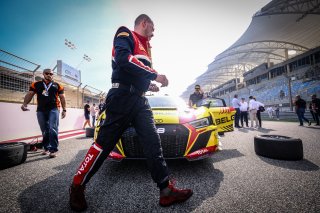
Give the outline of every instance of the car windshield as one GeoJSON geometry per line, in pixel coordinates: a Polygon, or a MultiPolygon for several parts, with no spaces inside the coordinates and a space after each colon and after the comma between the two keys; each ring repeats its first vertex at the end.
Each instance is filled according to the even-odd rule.
{"type": "Polygon", "coordinates": [[[147,96],[149,103],[151,108],[185,108],[186,106],[186,104],[181,98],[177,97],[164,97],[158,96],[160,97],[154,96],[147,96]]]}
{"type": "Polygon", "coordinates": [[[210,103],[209,107],[211,108],[212,107],[224,107],[226,106],[223,101],[222,99],[208,98],[204,99],[203,99],[197,102],[196,105],[197,107],[205,105],[210,103]]]}

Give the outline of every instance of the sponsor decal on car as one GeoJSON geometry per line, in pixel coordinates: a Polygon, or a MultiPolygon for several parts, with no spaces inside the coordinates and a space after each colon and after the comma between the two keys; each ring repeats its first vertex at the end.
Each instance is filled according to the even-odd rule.
{"type": "Polygon", "coordinates": [[[162,134],[165,133],[165,128],[157,128],[157,132],[158,134],[162,134]]]}
{"type": "Polygon", "coordinates": [[[230,118],[229,120],[229,117],[224,117],[215,119],[216,125],[223,124],[228,122],[233,121],[235,116],[233,114],[230,118]]]}

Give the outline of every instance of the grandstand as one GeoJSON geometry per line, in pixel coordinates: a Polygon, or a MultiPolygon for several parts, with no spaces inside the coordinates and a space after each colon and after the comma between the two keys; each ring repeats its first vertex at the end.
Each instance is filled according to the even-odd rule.
{"type": "Polygon", "coordinates": [[[299,94],[305,100],[310,101],[312,93],[320,97],[320,47],[295,57],[285,62],[279,64],[268,69],[265,63],[243,74],[243,83],[245,87],[236,89],[235,83],[235,79],[232,79],[232,85],[229,81],[220,85],[220,86],[211,90],[209,94],[213,96],[225,98],[227,100],[235,94],[239,94],[239,97],[245,97],[248,101],[248,97],[251,95],[255,96],[258,100],[268,105],[280,104],[284,107],[290,107],[290,101],[292,97],[290,97],[290,89],[292,96],[299,94]],[[290,68],[290,71],[286,70],[290,68]]]}
{"type": "Polygon", "coordinates": [[[219,54],[211,64],[209,64],[207,71],[198,77],[194,83],[190,85],[182,95],[183,99],[188,99],[190,94],[193,93],[194,85],[198,84],[202,86],[209,95],[225,98],[227,102],[232,98],[234,94],[247,98],[251,95],[255,96],[259,101],[263,102],[267,105],[281,105],[283,110],[292,110],[292,97],[298,94],[308,101],[311,101],[310,95],[315,93],[320,96],[320,6],[319,0],[308,0],[304,1],[294,0],[273,0],[265,6],[253,16],[252,21],[246,31],[233,45],[223,52],[219,54]]]}

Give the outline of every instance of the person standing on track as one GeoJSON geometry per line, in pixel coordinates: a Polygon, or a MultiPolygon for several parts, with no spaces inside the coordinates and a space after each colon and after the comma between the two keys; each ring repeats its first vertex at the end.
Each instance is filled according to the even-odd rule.
{"type": "Polygon", "coordinates": [[[240,108],[241,104],[238,98],[238,96],[239,95],[235,94],[233,99],[232,100],[232,106],[236,111],[235,115],[234,126],[237,128],[241,128],[240,124],[239,126],[240,114],[240,108]]]}
{"type": "Polygon", "coordinates": [[[300,124],[299,126],[303,126],[303,120],[305,120],[308,124],[309,127],[311,124],[311,122],[304,116],[306,108],[306,101],[302,99],[300,95],[296,95],[296,98],[294,103],[295,107],[296,113],[298,117],[300,124]]]}
{"type": "Polygon", "coordinates": [[[84,106],[84,113],[85,121],[83,125],[83,129],[85,129],[86,125],[88,124],[88,125],[91,129],[90,118],[90,107],[89,103],[90,103],[88,100],[87,102],[84,106]]]}
{"type": "Polygon", "coordinates": [[[312,98],[311,104],[311,108],[310,112],[311,110],[314,114],[314,118],[316,122],[316,124],[314,125],[318,126],[320,125],[319,121],[320,113],[320,99],[318,98],[317,98],[316,94],[314,94],[310,97],[312,98]]]}
{"type": "Polygon", "coordinates": [[[96,173],[104,161],[115,146],[122,134],[131,122],[134,127],[140,139],[152,178],[160,190],[160,195],[159,204],[162,206],[169,206],[175,203],[186,201],[194,193],[189,189],[177,189],[169,179],[169,174],[167,165],[163,157],[159,134],[157,133],[152,112],[149,105],[148,101],[144,95],[147,90],[154,92],[159,91],[158,85],[150,83],[153,81],[160,83],[162,87],[168,86],[168,81],[165,75],[159,74],[151,67],[151,59],[150,46],[149,42],[153,35],[154,27],[153,23],[149,16],[142,14],[135,19],[134,32],[125,27],[120,27],[117,31],[114,38],[112,54],[112,86],[107,95],[105,109],[107,113],[106,119],[100,127],[97,137],[84,158],[73,179],[70,189],[70,205],[72,210],[81,211],[87,209],[87,204],[84,193],[85,186],[93,175],[96,173]]]}
{"type": "Polygon", "coordinates": [[[194,93],[191,94],[189,98],[189,103],[188,103],[190,107],[194,107],[198,102],[199,101],[203,99],[204,97],[205,99],[204,93],[201,89],[200,85],[195,85],[195,89],[194,93]]]}
{"type": "Polygon", "coordinates": [[[241,100],[240,105],[241,103],[240,110],[240,115],[241,127],[245,126],[244,125],[244,123],[245,121],[246,127],[249,127],[248,124],[248,104],[245,100],[245,98],[241,98],[241,100]]]}
{"type": "Polygon", "coordinates": [[[60,102],[62,106],[61,119],[65,118],[66,114],[66,104],[63,86],[53,80],[54,72],[50,69],[46,69],[42,71],[44,77],[42,81],[33,82],[30,87],[29,92],[25,95],[23,105],[22,103],[21,109],[24,111],[28,111],[27,104],[29,104],[35,94],[37,95],[37,117],[40,128],[43,136],[43,140],[42,142],[44,150],[42,154],[44,155],[49,154],[49,158],[53,158],[57,156],[59,142],[58,141],[59,114],[60,108],[60,102]],[[59,96],[60,101],[58,99],[59,96]]]}

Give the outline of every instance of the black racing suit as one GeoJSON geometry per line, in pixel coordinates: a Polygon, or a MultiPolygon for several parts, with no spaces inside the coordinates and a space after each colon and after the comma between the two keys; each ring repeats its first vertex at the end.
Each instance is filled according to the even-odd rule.
{"type": "Polygon", "coordinates": [[[123,133],[131,122],[134,127],[143,146],[144,154],[153,179],[157,184],[160,189],[167,187],[169,182],[168,169],[165,161],[163,157],[159,134],[157,133],[152,112],[147,99],[144,97],[144,93],[148,90],[151,80],[155,80],[157,76],[156,71],[151,68],[151,59],[149,51],[149,44],[147,39],[124,27],[120,27],[117,32],[114,38],[114,47],[112,53],[112,66],[113,70],[112,77],[113,88],[110,89],[107,95],[105,104],[106,112],[106,119],[101,125],[95,142],[89,150],[77,173],[74,178],[74,184],[85,185],[103,163],[113,149],[123,133]]]}

